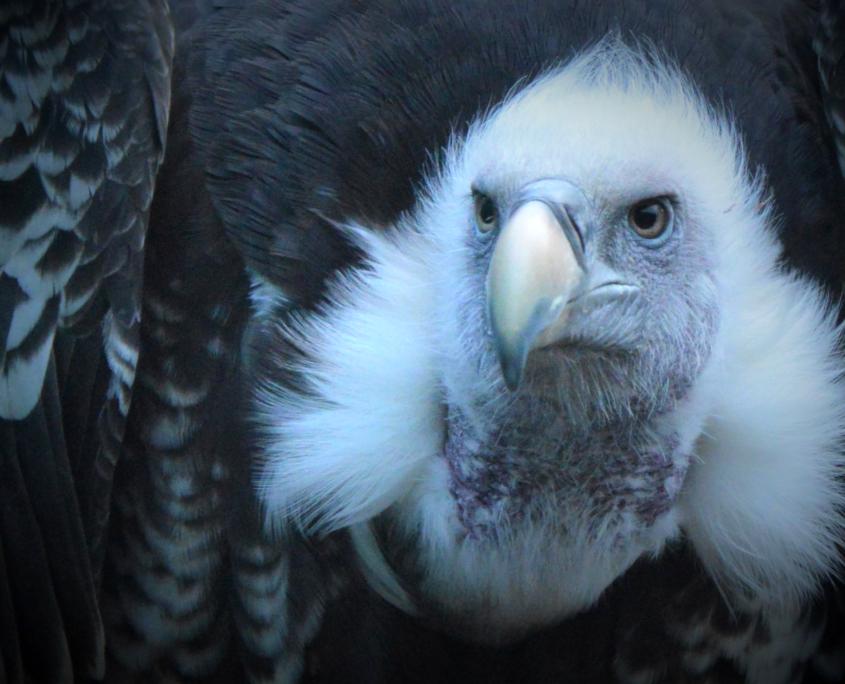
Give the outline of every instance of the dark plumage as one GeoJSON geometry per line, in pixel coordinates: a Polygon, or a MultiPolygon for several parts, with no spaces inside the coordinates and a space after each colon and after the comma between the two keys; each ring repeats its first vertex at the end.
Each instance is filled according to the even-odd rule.
{"type": "Polygon", "coordinates": [[[845,43],[843,27],[845,20],[841,2],[834,0],[826,0],[821,3],[818,29],[813,45],[818,57],[822,88],[822,94],[829,123],[834,136],[840,168],[845,168],[845,124],[842,113],[845,108],[845,43]]]}

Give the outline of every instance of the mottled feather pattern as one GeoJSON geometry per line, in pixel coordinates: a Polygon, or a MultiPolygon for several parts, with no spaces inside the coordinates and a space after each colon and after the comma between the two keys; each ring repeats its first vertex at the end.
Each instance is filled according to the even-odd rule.
{"type": "Polygon", "coordinates": [[[102,676],[104,664],[103,635],[97,603],[114,465],[120,452],[137,359],[143,248],[156,171],[162,159],[167,125],[173,36],[165,0],[113,2],[81,0],[4,2],[0,8],[0,391],[0,431],[4,433],[5,495],[17,505],[0,512],[2,542],[10,549],[23,542],[32,551],[6,554],[5,574],[14,609],[0,632],[13,638],[0,653],[12,682],[22,676],[39,681],[69,682],[73,676],[102,676]],[[26,614],[41,615],[34,623],[26,614]]]}
{"type": "Polygon", "coordinates": [[[56,324],[87,330],[103,315],[96,294],[102,292],[124,331],[137,324],[141,256],[148,208],[152,195],[154,175],[162,154],[167,100],[149,95],[163,91],[168,77],[167,53],[171,39],[167,24],[160,26],[160,35],[148,36],[145,22],[151,7],[128,3],[112,17],[96,3],[39,2],[7,11],[2,49],[2,113],[3,139],[0,145],[3,206],[0,259],[5,277],[14,279],[23,293],[4,339],[3,387],[6,417],[23,417],[38,397],[37,377],[42,376],[56,324]],[[33,363],[32,381],[22,380],[27,364],[33,363]]]}
{"type": "Polygon", "coordinates": [[[728,609],[714,583],[703,573],[698,561],[686,552],[676,549],[664,560],[666,573],[649,577],[647,563],[633,567],[628,595],[622,598],[622,616],[617,634],[618,648],[614,669],[621,682],[636,682],[662,678],[666,681],[722,682],[745,681],[736,670],[736,664],[759,669],[778,665],[781,658],[793,664],[792,681],[801,682],[808,669],[802,663],[817,646],[825,620],[824,606],[820,602],[806,607],[794,620],[771,625],[761,620],[759,614],[728,609]]]}
{"type": "MultiPolygon", "coordinates": [[[[189,136],[172,138],[151,217],[141,329],[141,357],[127,432],[124,458],[118,466],[104,589],[104,615],[111,671],[128,681],[243,681],[279,684],[299,682],[304,668],[304,648],[320,625],[322,613],[337,584],[337,558],[343,555],[329,540],[316,550],[295,536],[280,539],[266,531],[251,490],[248,439],[236,420],[243,410],[238,378],[242,338],[250,309],[247,282],[240,257],[234,253],[213,213],[189,136]]],[[[173,128],[183,130],[195,88],[187,87],[176,91],[173,106],[173,128]]],[[[186,73],[184,62],[177,64],[175,79],[180,85],[196,74],[186,73]]],[[[180,44],[187,52],[192,34],[187,33],[180,44]]]]}
{"type": "MultiPolygon", "coordinates": [[[[230,650],[232,606],[226,597],[230,508],[237,505],[237,484],[244,481],[232,468],[244,467],[228,458],[236,437],[221,432],[222,414],[232,406],[226,392],[232,387],[224,380],[236,356],[235,336],[244,314],[234,308],[243,296],[235,261],[215,258],[220,244],[192,242],[161,244],[156,232],[160,225],[154,209],[147,247],[147,279],[141,330],[143,351],[125,443],[126,452],[117,469],[104,592],[104,618],[113,662],[156,678],[180,679],[210,675],[221,665],[230,650]],[[207,298],[208,282],[225,277],[232,288],[229,301],[207,298]],[[197,282],[184,278],[189,271],[197,282]]],[[[169,164],[180,164],[179,145],[161,173],[167,178],[169,164]]]]}

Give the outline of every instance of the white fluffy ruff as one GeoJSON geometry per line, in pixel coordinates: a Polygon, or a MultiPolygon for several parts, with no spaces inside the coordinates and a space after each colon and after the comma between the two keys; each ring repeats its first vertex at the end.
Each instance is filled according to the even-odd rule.
{"type": "MultiPolygon", "coordinates": [[[[590,604],[640,554],[657,552],[666,538],[685,531],[710,572],[734,601],[753,596],[772,615],[789,610],[817,589],[820,577],[838,570],[836,541],[843,533],[842,453],[845,413],[842,359],[834,313],[814,283],[778,266],[780,251],[762,187],[748,176],[737,135],[673,68],[650,66],[639,54],[610,41],[522,89],[451,145],[417,210],[388,232],[349,226],[368,255],[371,269],[339,278],[331,285],[330,305],[317,315],[299,318],[282,332],[309,353],[305,375],[313,395],[304,397],[268,383],[259,391],[255,410],[266,439],[259,488],[270,522],[326,531],[365,522],[389,508],[417,543],[427,567],[427,586],[443,604],[459,610],[486,605],[504,622],[525,624],[552,619],[590,604]],[[492,402],[504,390],[495,368],[462,363],[473,340],[456,325],[462,275],[467,263],[465,236],[472,212],[467,189],[481,172],[521,185],[540,178],[560,177],[578,184],[591,200],[607,192],[635,197],[667,184],[684,200],[689,221],[708,230],[717,262],[714,278],[722,305],[717,344],[695,390],[667,420],[693,448],[693,462],[677,506],[637,548],[625,549],[571,547],[558,556],[549,528],[537,527],[491,554],[461,536],[441,458],[444,396],[473,397],[492,402]]],[[[372,562],[371,572],[384,574],[386,565],[372,562]]],[[[396,586],[387,577],[376,584],[396,586]]]]}
{"type": "Polygon", "coordinates": [[[782,271],[773,263],[779,251],[768,230],[761,230],[725,243],[722,282],[725,291],[721,344],[698,385],[693,400],[707,406],[707,415],[679,505],[682,525],[712,575],[735,594],[753,597],[776,609],[789,609],[815,591],[821,576],[841,569],[837,541],[843,539],[843,441],[845,404],[840,336],[833,309],[812,282],[782,271]]]}
{"type": "MultiPolygon", "coordinates": [[[[430,298],[420,265],[431,250],[419,236],[407,235],[395,241],[387,236],[372,236],[362,230],[357,233],[373,262],[374,272],[342,277],[333,286],[334,305],[321,315],[297,320],[285,335],[296,340],[315,362],[303,370],[313,396],[302,396],[268,384],[258,394],[257,413],[268,437],[259,488],[271,521],[293,519],[305,528],[329,531],[371,519],[406,494],[422,463],[439,452],[442,439],[439,375],[431,324],[430,298]]],[[[262,285],[261,293],[266,300],[270,285],[262,285]]]]}

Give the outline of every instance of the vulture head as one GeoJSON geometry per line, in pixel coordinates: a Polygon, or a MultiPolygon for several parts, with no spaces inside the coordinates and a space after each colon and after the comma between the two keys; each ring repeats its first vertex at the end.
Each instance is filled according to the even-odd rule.
{"type": "Polygon", "coordinates": [[[781,266],[774,210],[762,182],[746,168],[739,135],[676,69],[647,54],[608,42],[516,89],[502,104],[486,112],[438,154],[414,208],[388,228],[351,220],[338,226],[366,255],[363,266],[341,272],[328,284],[326,303],[315,312],[301,313],[270,283],[256,282],[251,356],[260,373],[253,407],[262,454],[257,486],[271,524],[321,535],[349,527],[365,576],[389,601],[474,639],[507,640],[587,607],[639,557],[659,553],[667,541],[685,536],[732,601],[761,601],[774,612],[792,609],[834,565],[835,548],[843,398],[835,319],[818,287],[781,266]]]}

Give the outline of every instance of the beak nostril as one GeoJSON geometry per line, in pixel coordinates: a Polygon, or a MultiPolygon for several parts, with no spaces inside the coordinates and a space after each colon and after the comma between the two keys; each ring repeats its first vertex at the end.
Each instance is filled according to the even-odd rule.
{"type": "Polygon", "coordinates": [[[568,210],[565,210],[567,218],[571,224],[577,235],[580,243],[582,252],[586,253],[586,244],[584,236],[584,233],[579,225],[572,217],[568,210]]]}
{"type": "MultiPolygon", "coordinates": [[[[570,211],[566,206],[561,206],[560,211],[561,215],[559,219],[565,232],[567,232],[567,226],[576,237],[580,246],[580,252],[581,260],[578,260],[583,269],[586,266],[584,262],[587,248],[584,232],[572,215],[570,211]]],[[[576,250],[576,259],[579,255],[576,250]]]]}

